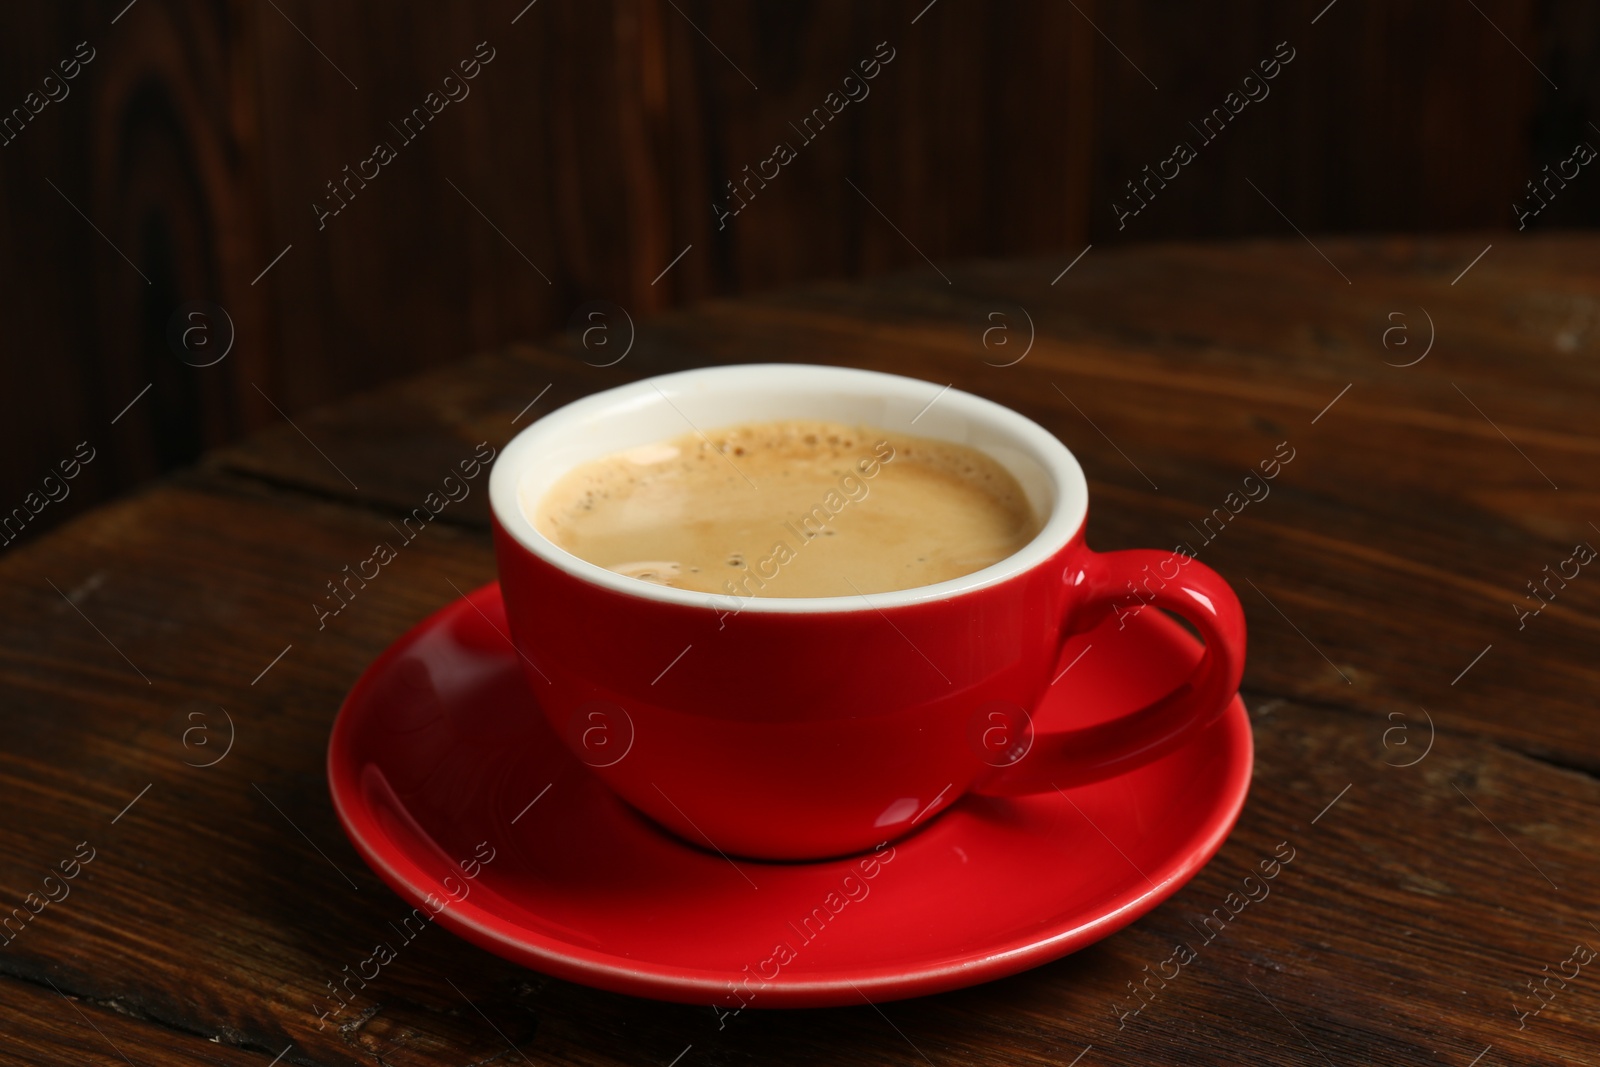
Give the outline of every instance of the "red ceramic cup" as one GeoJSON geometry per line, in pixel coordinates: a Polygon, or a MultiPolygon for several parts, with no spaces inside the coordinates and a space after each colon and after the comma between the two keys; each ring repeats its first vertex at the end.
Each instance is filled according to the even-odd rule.
{"type": "Polygon", "coordinates": [[[530,425],[500,453],[489,482],[497,559],[510,628],[533,693],[556,732],[623,800],[687,841],[732,856],[799,861],[848,854],[904,835],[968,793],[1012,795],[1063,789],[1123,773],[1174,750],[1219,716],[1239,687],[1246,629],[1237,596],[1213,570],[1181,553],[1147,550],[1094,553],[1083,543],[1088,491],[1079,463],[1053,435],[1025,417],[980,397],[913,379],[854,369],[804,365],[745,365],[700,369],[644,380],[574,402],[530,425]],[[731,424],[789,418],[824,419],[949,440],[981,449],[1012,471],[1045,523],[1036,537],[1012,557],[958,579],[908,590],[829,599],[718,596],[648,584],[576,558],[539,534],[529,516],[552,484],[574,466],[621,450],[731,424]],[[1109,722],[1033,736],[1025,718],[1060,671],[1059,652],[1067,636],[1148,606],[1176,612],[1201,633],[1206,650],[1184,685],[1153,705],[1109,722]]]}

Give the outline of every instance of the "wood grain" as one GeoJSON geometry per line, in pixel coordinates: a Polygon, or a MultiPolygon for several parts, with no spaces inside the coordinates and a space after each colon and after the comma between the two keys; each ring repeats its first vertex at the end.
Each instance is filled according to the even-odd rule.
{"type": "Polygon", "coordinates": [[[0,982],[0,1017],[4,1017],[7,1062],[30,1067],[49,1067],[64,1063],[159,1063],[199,1067],[248,1067],[269,1062],[258,1054],[262,1049],[211,1040],[197,1034],[180,1033],[146,1019],[129,1016],[122,1003],[98,1003],[83,997],[69,997],[50,988],[47,979],[36,984],[11,981],[0,982]]]}
{"type": "MultiPolygon", "coordinates": [[[[1600,996],[1586,971],[1533,1017],[1526,983],[1555,970],[1579,941],[1595,946],[1600,744],[1595,718],[1597,586],[1583,573],[1521,631],[1511,607],[1525,581],[1595,536],[1593,368],[1586,360],[1599,281],[1593,239],[1555,236],[1496,246],[1452,287],[1487,239],[1319,241],[1351,287],[1304,241],[1094,251],[1054,285],[1060,257],[922,271],[699,306],[641,322],[629,356],[610,368],[573,333],[495,351],[285,423],[0,558],[0,683],[7,693],[0,761],[0,894],[14,907],[82,841],[97,851],[71,889],[0,950],[0,1043],[22,1063],[115,1061],[51,982],[136,1063],[462,1064],[489,1062],[744,1064],[1111,1064],[1588,1063],[1600,1028],[1600,996]],[[497,444],[557,404],[652,372],[760,358],[872,366],[982,393],[1038,419],[1077,453],[1091,478],[1090,541],[1101,549],[1197,540],[1197,524],[1284,440],[1296,457],[1199,555],[1240,588],[1252,635],[1244,689],[1258,745],[1255,781],[1240,823],[1218,857],[1175,897],[1127,930],[1075,956],[991,985],[877,1008],[747,1014],[720,1030],[714,1012],[593,991],[515,968],[440,931],[410,946],[351,1025],[319,1027],[313,1006],[326,980],[365,955],[401,905],[345,843],[329,806],[321,761],[335,708],[362,668],[413,622],[494,573],[480,483],[321,629],[318,595],[481,440],[497,444]],[[1195,927],[1280,842],[1296,852],[1272,891],[1206,944],[1195,927]],[[1184,941],[1200,958],[1133,1013],[1135,983],[1184,941]],[[983,339],[996,310],[1018,331],[1024,309],[1037,331],[1025,358],[983,339]],[[237,743],[215,767],[184,732],[200,721],[220,743],[226,712],[237,743]],[[1438,341],[1413,367],[1423,341],[1425,307],[1438,341]],[[1412,337],[1382,343],[1397,310],[1412,337]]],[[[1121,863],[1111,846],[1085,862],[1121,863]]]]}

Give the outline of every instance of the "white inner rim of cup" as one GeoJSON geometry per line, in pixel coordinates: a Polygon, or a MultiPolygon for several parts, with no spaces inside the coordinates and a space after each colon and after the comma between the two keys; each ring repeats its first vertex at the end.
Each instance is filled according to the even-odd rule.
{"type": "Polygon", "coordinates": [[[871,610],[946,599],[998,584],[1037,565],[1064,547],[1084,523],[1088,491],[1082,470],[1071,453],[1047,430],[1016,412],[975,395],[915,379],[859,369],[797,364],[755,364],[701,368],[642,380],[580,399],[532,423],[507,444],[494,463],[489,484],[490,504],[499,523],[517,542],[545,561],[589,583],[638,598],[705,608],[779,614],[871,610]],[[580,464],[644,445],[734,425],[789,419],[823,420],[948,441],[977,448],[1001,463],[1020,483],[1044,526],[1028,545],[996,564],[945,582],[860,596],[797,598],[737,596],[668,587],[621,575],[570,553],[539,533],[529,516],[558,479],[580,464]]]}

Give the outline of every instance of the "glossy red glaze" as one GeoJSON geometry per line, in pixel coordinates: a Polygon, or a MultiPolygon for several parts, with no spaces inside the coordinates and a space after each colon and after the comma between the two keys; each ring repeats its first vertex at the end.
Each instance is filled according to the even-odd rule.
{"type": "MultiPolygon", "coordinates": [[[[328,772],[335,809],[360,854],[412,907],[444,905],[436,921],[489,950],[548,974],[620,992],[733,1009],[854,1004],[932,993],[1000,977],[1055,959],[1116,931],[1171,895],[1216,852],[1242,809],[1253,761],[1248,717],[1240,701],[1181,748],[1122,776],[1072,790],[1008,799],[968,796],[940,815],[925,814],[912,836],[871,856],[802,864],[749,861],[687,846],[625,805],[576,759],[539,714],[508,632],[499,588],[491,584],[414,627],[367,670],[344,703],[330,741],[328,772]],[[467,878],[459,864],[493,854],[467,878]]],[[[1201,656],[1193,640],[1159,612],[1149,611],[1066,640],[1059,665],[1070,668],[1047,690],[1034,720],[1042,738],[1057,730],[1106,722],[1151,703],[1190,675],[1201,656]]]]}
{"type": "Polygon", "coordinates": [[[1053,556],[994,583],[940,599],[862,610],[769,613],[741,609],[739,598],[706,596],[703,603],[676,603],[615,591],[577,576],[528,550],[496,521],[495,544],[510,626],[540,705],[557,735],[620,796],[688,841],[733,856],[803,860],[854,853],[898,838],[975,788],[992,795],[1037,792],[1120,774],[1173,750],[1222,712],[1239,685],[1244,655],[1244,621],[1237,599],[1220,577],[1197,561],[1163,552],[1094,553],[1084,546],[1081,527],[1053,556]],[[1182,613],[1207,637],[1207,654],[1192,677],[1158,702],[1118,723],[1038,735],[1034,750],[1000,769],[982,739],[990,721],[1016,729],[1050,688],[1065,637],[1112,614],[1122,626],[1147,602],[1182,613]]]}

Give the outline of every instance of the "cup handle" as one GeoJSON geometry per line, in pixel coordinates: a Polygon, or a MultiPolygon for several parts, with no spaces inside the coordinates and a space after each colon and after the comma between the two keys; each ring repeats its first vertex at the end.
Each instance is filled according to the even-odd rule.
{"type": "Polygon", "coordinates": [[[1204,655],[1181,685],[1153,703],[1108,722],[1077,729],[1037,735],[1027,756],[973,787],[972,793],[991,796],[1016,796],[1078,786],[1120,775],[1172,752],[1218,718],[1238,691],[1244,665],[1246,626],[1238,596],[1214,570],[1187,556],[1155,550],[1138,549],[1101,553],[1087,552],[1083,562],[1068,569],[1067,584],[1087,588],[1075,599],[1062,638],[1094,628],[1114,613],[1123,622],[1142,609],[1168,609],[1191,623],[1204,638],[1204,655]]]}

